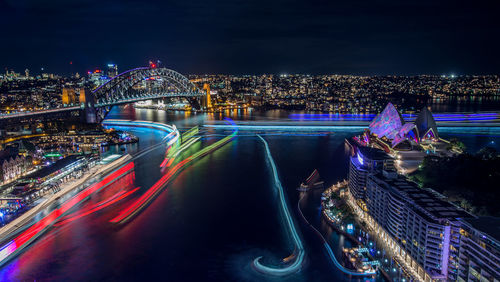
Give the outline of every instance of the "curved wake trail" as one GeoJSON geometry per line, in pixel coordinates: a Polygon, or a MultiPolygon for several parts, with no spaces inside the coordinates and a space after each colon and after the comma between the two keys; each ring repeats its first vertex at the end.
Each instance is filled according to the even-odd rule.
{"type": "Polygon", "coordinates": [[[253,265],[257,271],[267,274],[281,276],[292,274],[299,271],[303,266],[305,255],[305,251],[300,237],[296,229],[285,198],[284,190],[280,181],[275,163],[270,151],[267,141],[262,136],[256,135],[261,139],[265,146],[267,158],[271,166],[274,178],[275,187],[278,191],[280,206],[286,220],[286,226],[288,227],[288,231],[294,243],[294,251],[291,257],[294,261],[292,263],[281,268],[268,266],[263,265],[260,261],[262,256],[258,257],[253,260],[253,265]]]}

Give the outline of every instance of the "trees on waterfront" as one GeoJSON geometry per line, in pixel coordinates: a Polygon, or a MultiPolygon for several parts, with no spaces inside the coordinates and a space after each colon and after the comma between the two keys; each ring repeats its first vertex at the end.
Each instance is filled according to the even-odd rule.
{"type": "Polygon", "coordinates": [[[418,170],[409,177],[421,186],[431,188],[443,194],[451,201],[472,213],[479,215],[485,215],[500,216],[500,207],[496,201],[500,196],[500,189],[498,189],[498,183],[500,183],[500,158],[495,150],[491,148],[489,149],[482,149],[477,155],[466,154],[462,154],[452,157],[445,157],[427,156],[418,170]]]}

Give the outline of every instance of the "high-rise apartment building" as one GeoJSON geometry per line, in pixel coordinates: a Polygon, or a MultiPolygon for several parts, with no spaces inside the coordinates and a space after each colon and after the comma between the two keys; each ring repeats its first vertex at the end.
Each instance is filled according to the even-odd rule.
{"type": "Polygon", "coordinates": [[[469,218],[461,219],[459,255],[452,258],[458,265],[458,274],[455,276],[457,281],[500,281],[500,218],[496,217],[481,217],[477,218],[469,218]]]}
{"type": "Polygon", "coordinates": [[[380,233],[390,236],[395,243],[395,251],[403,257],[406,261],[421,278],[426,281],[438,280],[445,281],[449,279],[448,273],[456,268],[457,264],[450,264],[451,252],[460,249],[459,218],[472,216],[450,203],[434,190],[421,188],[414,183],[409,181],[404,177],[393,172],[384,171],[376,174],[369,175],[367,179],[365,200],[368,213],[380,228],[380,233]]]}
{"type": "Polygon", "coordinates": [[[365,147],[354,147],[355,155],[350,158],[349,181],[348,185],[350,192],[357,201],[358,205],[362,205],[365,198],[366,182],[367,176],[372,173],[383,170],[385,166],[393,167],[393,159],[383,151],[375,148],[365,147]]]}

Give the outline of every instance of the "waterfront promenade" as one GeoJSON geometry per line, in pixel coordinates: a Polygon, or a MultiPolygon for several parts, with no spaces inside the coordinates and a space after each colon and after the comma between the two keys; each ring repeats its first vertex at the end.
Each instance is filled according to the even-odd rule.
{"type": "Polygon", "coordinates": [[[80,190],[85,183],[93,178],[99,177],[108,173],[113,169],[122,164],[123,164],[131,159],[130,155],[126,155],[106,164],[98,164],[90,169],[89,171],[80,178],[71,180],[62,184],[61,188],[58,192],[46,197],[38,204],[17,218],[1,228],[0,229],[0,235],[1,241],[13,235],[24,228],[37,214],[56,202],[56,201],[62,203],[75,193],[70,192],[74,192],[80,190]]]}

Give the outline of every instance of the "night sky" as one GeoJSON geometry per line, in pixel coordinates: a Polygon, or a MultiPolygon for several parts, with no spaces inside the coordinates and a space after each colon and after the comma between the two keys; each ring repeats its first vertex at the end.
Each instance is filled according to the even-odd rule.
{"type": "Polygon", "coordinates": [[[159,59],[168,67],[186,74],[218,73],[231,74],[291,73],[384,75],[389,74],[500,74],[500,1],[413,1],[398,0],[386,1],[328,1],[220,0],[216,1],[198,0],[159,1],[95,0],[0,0],[0,67],[23,72],[26,67],[36,74],[44,66],[45,71],[64,74],[78,72],[82,73],[109,63],[118,63],[120,70],[146,65],[150,59],[159,59]]]}

